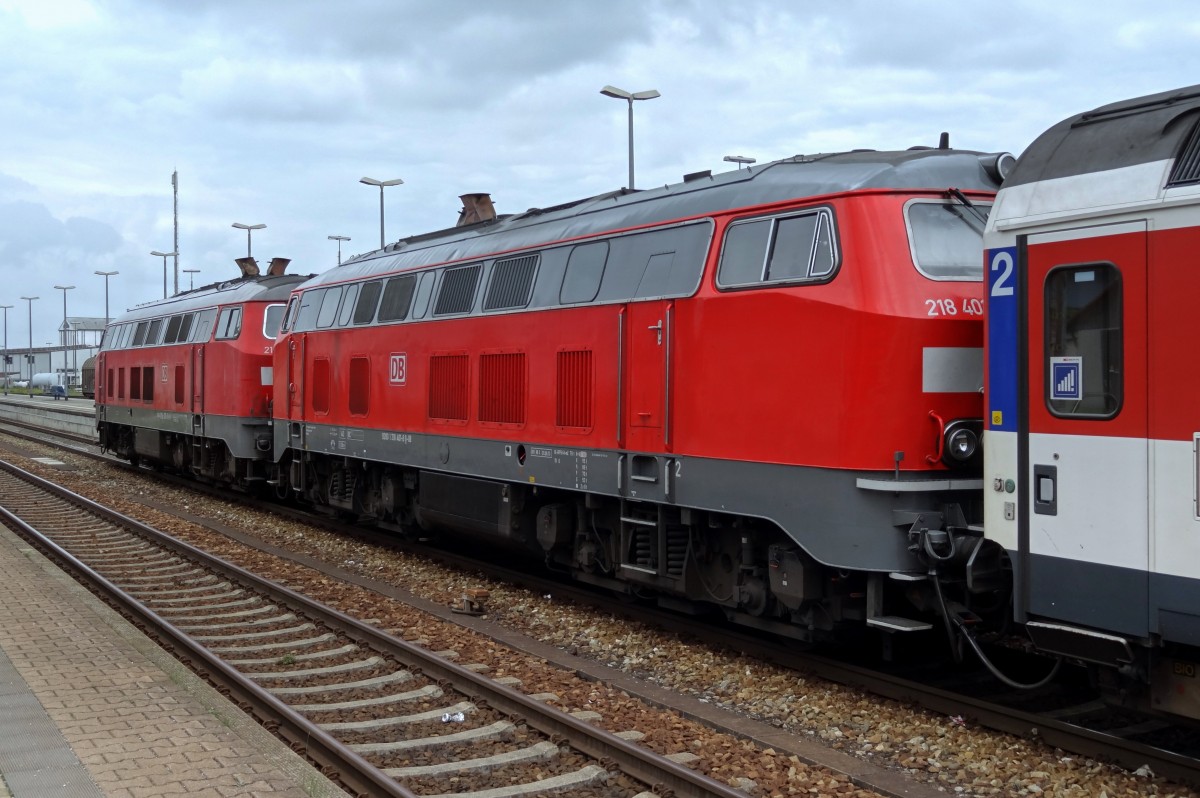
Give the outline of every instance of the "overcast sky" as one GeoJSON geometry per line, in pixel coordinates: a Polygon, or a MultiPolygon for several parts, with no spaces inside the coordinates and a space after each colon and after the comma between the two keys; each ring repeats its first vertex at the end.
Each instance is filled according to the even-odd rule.
{"type": "Polygon", "coordinates": [[[1009,3],[866,0],[719,3],[714,0],[508,0],[504,2],[368,0],[0,0],[0,304],[17,306],[7,314],[9,346],[29,344],[26,296],[34,296],[33,345],[57,342],[63,294],[52,286],[69,284],[69,315],[104,316],[104,280],[92,272],[118,270],[110,285],[111,314],[162,296],[162,259],[148,253],[172,250],[172,170],[179,173],[180,269],[197,269],[196,286],[235,276],[247,240],[232,222],[268,225],[253,235],[256,258],[290,257],[293,272],[318,273],[336,264],[335,235],[351,236],[342,254],[371,250],[379,244],[379,189],[359,184],[359,177],[405,180],[385,193],[387,240],[453,225],[462,192],[490,192],[501,214],[550,205],[622,187],[627,181],[626,104],[598,93],[606,83],[631,91],[658,89],[662,97],[635,105],[637,185],[644,187],[678,181],[686,172],[727,169],[722,156],[739,153],[763,162],[800,153],[934,145],[946,130],[954,147],[1019,154],[1040,131],[1067,116],[1115,100],[1200,83],[1200,17],[1191,1],[1134,4],[1105,0],[1009,3]]]}

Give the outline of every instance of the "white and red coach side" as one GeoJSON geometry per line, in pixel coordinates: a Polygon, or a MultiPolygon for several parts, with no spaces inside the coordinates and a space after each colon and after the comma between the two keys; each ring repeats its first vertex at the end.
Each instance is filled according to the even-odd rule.
{"type": "Polygon", "coordinates": [[[1024,152],[996,200],[985,237],[988,270],[987,399],[984,473],[987,535],[1008,550],[1014,567],[1016,612],[1037,644],[1045,650],[1111,667],[1100,672],[1151,686],[1146,703],[1165,711],[1200,718],[1200,506],[1200,455],[1200,371],[1196,364],[1196,304],[1200,291],[1200,86],[1115,103],[1065,120],[1042,135],[1024,152]]]}
{"type": "Polygon", "coordinates": [[[716,605],[737,621],[807,637],[855,620],[895,631],[929,629],[937,610],[929,576],[933,551],[959,607],[972,603],[963,593],[996,589],[994,559],[978,556],[981,514],[977,457],[982,381],[981,229],[1006,155],[926,149],[803,156],[642,192],[622,192],[415,237],[350,260],[295,289],[275,352],[276,455],[292,488],[303,498],[385,525],[435,527],[533,551],[577,578],[622,590],[716,605]]]}
{"type": "Polygon", "coordinates": [[[146,460],[216,479],[241,484],[264,480],[273,475],[271,444],[271,373],[274,339],[289,291],[305,277],[282,275],[246,277],[198,289],[137,307],[113,320],[106,330],[97,360],[95,398],[100,446],[132,461],[146,460]]]}

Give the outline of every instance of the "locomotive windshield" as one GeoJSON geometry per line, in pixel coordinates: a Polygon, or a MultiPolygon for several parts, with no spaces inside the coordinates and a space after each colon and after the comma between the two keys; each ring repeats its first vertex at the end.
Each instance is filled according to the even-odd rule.
{"type": "Polygon", "coordinates": [[[917,269],[925,276],[933,280],[982,281],[983,272],[982,237],[986,215],[990,212],[991,204],[973,203],[970,207],[954,202],[928,201],[913,201],[907,205],[905,211],[912,257],[917,269]]]}

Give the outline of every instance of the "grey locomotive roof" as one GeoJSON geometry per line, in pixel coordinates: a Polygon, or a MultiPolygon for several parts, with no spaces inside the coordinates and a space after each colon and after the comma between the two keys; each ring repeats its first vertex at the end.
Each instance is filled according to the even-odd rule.
{"type": "Polygon", "coordinates": [[[285,303],[293,287],[307,279],[312,275],[284,275],[253,278],[240,278],[204,287],[138,306],[113,319],[114,324],[188,312],[221,305],[234,304],[250,300],[261,301],[277,300],[285,303]]]}
{"type": "Polygon", "coordinates": [[[902,151],[867,151],[799,156],[754,167],[694,179],[649,190],[630,192],[623,190],[551,208],[536,209],[461,228],[455,228],[406,239],[376,251],[354,257],[316,277],[308,285],[338,282],[422,266],[541,245],[566,239],[795,198],[812,197],[860,189],[923,188],[997,191],[998,185],[985,171],[981,159],[988,157],[978,152],[947,149],[915,149],[902,151]]]}
{"type": "Polygon", "coordinates": [[[1110,104],[1064,120],[1040,135],[1022,154],[1005,182],[1005,187],[1114,169],[1170,159],[1176,156],[1200,111],[1200,84],[1110,104]]]}

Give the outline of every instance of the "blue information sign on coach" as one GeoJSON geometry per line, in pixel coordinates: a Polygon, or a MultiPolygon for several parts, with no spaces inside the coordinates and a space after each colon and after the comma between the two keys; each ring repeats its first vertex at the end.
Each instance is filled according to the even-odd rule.
{"type": "Polygon", "coordinates": [[[1017,247],[990,248],[987,252],[988,275],[987,308],[988,342],[988,406],[985,420],[989,429],[1015,432],[1017,428],[1018,344],[1018,299],[1016,295],[1017,247]]]}

